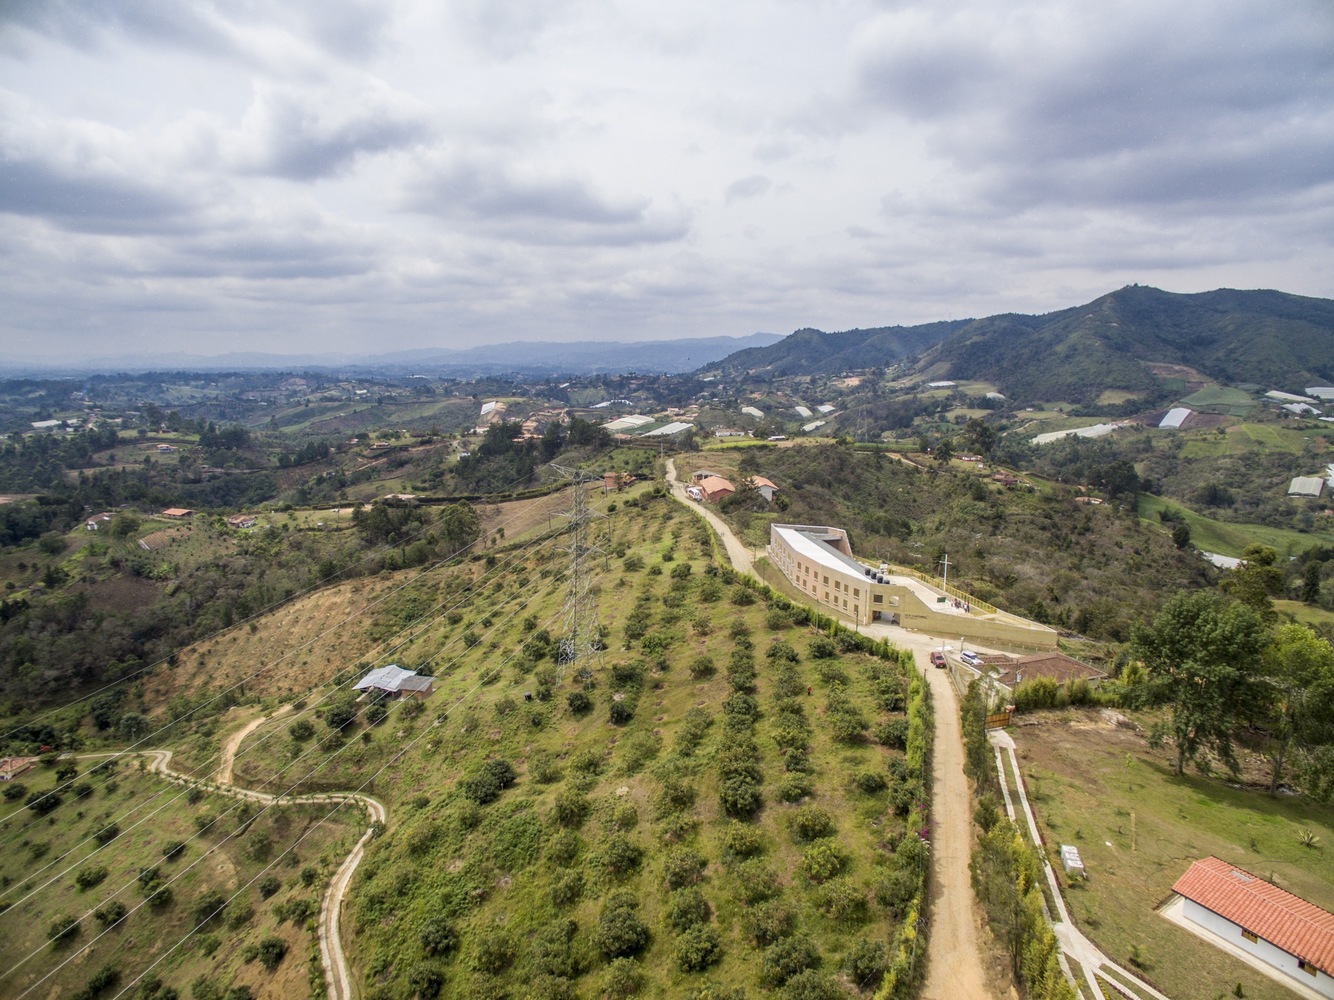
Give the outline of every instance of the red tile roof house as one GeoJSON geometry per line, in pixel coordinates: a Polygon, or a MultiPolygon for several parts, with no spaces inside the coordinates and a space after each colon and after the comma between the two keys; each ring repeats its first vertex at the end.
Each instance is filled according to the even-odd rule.
{"type": "Polygon", "coordinates": [[[712,502],[717,502],[736,491],[734,486],[727,480],[717,476],[710,476],[699,480],[698,485],[702,492],[705,500],[712,502]]]}
{"type": "Polygon", "coordinates": [[[1334,914],[1214,856],[1195,861],[1172,888],[1183,899],[1181,916],[1187,924],[1200,928],[1272,968],[1271,977],[1292,987],[1295,983],[1320,996],[1334,998],[1334,914]]]}

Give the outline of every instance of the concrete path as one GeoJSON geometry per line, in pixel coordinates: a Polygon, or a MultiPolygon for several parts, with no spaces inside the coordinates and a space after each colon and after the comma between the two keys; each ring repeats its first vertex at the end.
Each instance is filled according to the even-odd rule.
{"type": "Polygon", "coordinates": [[[674,460],[670,457],[666,461],[666,474],[667,482],[673,496],[704,519],[717,532],[721,539],[730,562],[738,572],[754,575],[751,550],[739,540],[724,521],[711,511],[705,503],[691,500],[685,492],[685,484],[677,480],[674,460]]]}
{"type": "Polygon", "coordinates": [[[1112,961],[1071,922],[1055,874],[1043,848],[1034,813],[1028,799],[1015,753],[1015,743],[1010,734],[1003,730],[991,730],[988,735],[995,751],[1002,788],[1006,789],[1005,802],[1007,814],[1012,821],[1016,821],[1016,810],[1010,795],[1002,755],[1008,758],[1017,799],[1032,840],[1038,847],[1043,869],[1057,912],[1049,915],[1063,954],[1079,963],[1094,998],[1103,997],[1096,975],[1102,974],[1124,994],[1137,1000],[1170,1000],[1167,996],[1122,966],[1112,961]],[[1115,973],[1115,980],[1108,976],[1108,972],[1115,973]]]}

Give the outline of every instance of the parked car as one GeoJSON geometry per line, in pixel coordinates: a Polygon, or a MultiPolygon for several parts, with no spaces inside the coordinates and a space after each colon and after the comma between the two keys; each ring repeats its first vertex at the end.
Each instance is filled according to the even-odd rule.
{"type": "Polygon", "coordinates": [[[697,487],[691,486],[686,488],[686,492],[690,499],[697,501],[702,501],[702,492],[697,487]]]}
{"type": "Polygon", "coordinates": [[[945,668],[947,664],[944,654],[939,651],[934,651],[930,653],[930,660],[934,667],[939,668],[945,668]]]}

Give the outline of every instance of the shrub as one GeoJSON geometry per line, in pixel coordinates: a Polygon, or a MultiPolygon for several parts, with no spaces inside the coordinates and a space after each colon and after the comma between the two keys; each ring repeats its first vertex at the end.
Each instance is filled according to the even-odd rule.
{"type": "Polygon", "coordinates": [[[593,707],[593,703],[590,697],[584,691],[572,691],[567,695],[566,702],[571,712],[577,716],[581,716],[586,714],[591,711],[593,707]]]}
{"type": "Polygon", "coordinates": [[[745,933],[755,941],[758,946],[764,947],[791,935],[795,927],[795,914],[791,906],[781,899],[773,899],[761,902],[744,910],[742,916],[742,926],[745,933]]]}
{"type": "Polygon", "coordinates": [[[546,859],[551,863],[561,868],[569,867],[576,859],[582,843],[581,838],[571,829],[567,828],[554,832],[548,840],[546,852],[546,859]]]}
{"type": "Polygon", "coordinates": [[[843,968],[853,982],[859,989],[866,990],[878,984],[882,978],[887,964],[886,950],[883,943],[862,939],[846,955],[843,962],[843,968]]]}
{"type": "Polygon", "coordinates": [[[166,844],[162,849],[162,854],[165,860],[172,861],[180,857],[184,852],[187,844],[183,841],[175,840],[166,844]]]}
{"type": "Polygon", "coordinates": [[[816,967],[819,963],[819,952],[811,940],[803,936],[795,936],[780,940],[766,948],[763,954],[761,972],[761,981],[764,985],[772,987],[781,987],[800,972],[816,967]]]}
{"type": "Polygon", "coordinates": [[[638,826],[639,818],[637,809],[632,802],[623,802],[616,806],[612,816],[612,825],[618,830],[630,830],[638,826]]]}
{"type": "Polygon", "coordinates": [[[270,875],[266,877],[259,883],[258,888],[261,898],[268,899],[279,891],[282,887],[282,881],[275,876],[270,875]]]}
{"type": "Polygon", "coordinates": [[[517,953],[515,942],[509,934],[502,929],[494,929],[481,935],[476,941],[470,967],[474,971],[496,974],[503,971],[511,965],[517,953]]]}
{"type": "Polygon", "coordinates": [[[458,944],[458,937],[452,922],[441,916],[432,916],[424,923],[418,935],[425,955],[431,957],[448,955],[456,949],[458,944]]]}
{"type": "Polygon", "coordinates": [[[7,784],[3,790],[3,797],[5,801],[14,802],[28,794],[27,786],[21,782],[12,782],[7,784]]]}
{"type": "Polygon", "coordinates": [[[722,953],[722,943],[717,931],[708,925],[700,923],[690,927],[678,937],[675,949],[676,964],[681,971],[689,973],[702,971],[721,959],[722,953]]]}
{"type": "Polygon", "coordinates": [[[791,627],[792,621],[790,614],[784,609],[773,607],[766,612],[765,619],[765,627],[772,631],[780,631],[791,627]]]}
{"type": "Polygon", "coordinates": [[[604,984],[602,996],[610,1000],[621,1000],[636,995],[642,987],[643,977],[637,962],[628,958],[617,958],[609,964],[604,977],[604,984]]]}
{"type": "Polygon", "coordinates": [[[501,791],[513,784],[517,776],[511,765],[504,760],[494,759],[486,762],[469,776],[458,782],[466,798],[479,805],[485,805],[499,797],[501,791]]]}
{"type": "Polygon", "coordinates": [[[854,785],[861,793],[869,795],[884,791],[887,787],[888,783],[886,775],[878,771],[861,771],[854,778],[854,785]]]}
{"type": "Polygon", "coordinates": [[[623,892],[611,894],[604,905],[594,937],[594,944],[608,959],[635,955],[647,945],[649,938],[648,929],[637,916],[638,903],[633,895],[623,892]]]}
{"type": "Polygon", "coordinates": [[[101,865],[83,867],[76,875],[75,884],[82,892],[101,883],[108,876],[108,869],[101,865]]]}
{"type": "Polygon", "coordinates": [[[686,848],[677,848],[668,852],[663,867],[664,879],[670,889],[677,889],[695,884],[701,879],[708,860],[695,852],[686,848]]]}
{"type": "Polygon", "coordinates": [[[258,958],[269,972],[273,972],[282,961],[287,951],[287,943],[282,939],[275,936],[269,936],[258,943],[258,958]]]}
{"type": "Polygon", "coordinates": [[[553,818],[562,826],[569,828],[577,828],[582,824],[591,807],[586,797],[572,789],[567,788],[558,793],[553,804],[553,818]]]}
{"type": "Polygon", "coordinates": [[[48,929],[47,936],[53,947],[59,947],[80,933],[80,924],[78,918],[70,916],[64,916],[54,920],[48,929]]]}
{"type": "Polygon", "coordinates": [[[444,977],[440,971],[430,965],[419,965],[413,968],[408,978],[409,986],[416,1000],[435,1000],[439,995],[444,983],[444,977]]]}
{"type": "Polygon", "coordinates": [[[689,672],[691,677],[697,680],[712,677],[716,671],[714,660],[706,654],[701,654],[693,659],[689,666],[689,672]]]}
{"type": "Polygon", "coordinates": [[[191,907],[191,919],[196,926],[205,925],[221,915],[227,904],[227,897],[217,890],[209,890],[197,897],[191,907]]]}
{"type": "Polygon", "coordinates": [[[753,857],[762,853],[764,849],[764,841],[760,831],[753,827],[739,822],[733,822],[728,825],[722,839],[723,857],[724,863],[753,857]]]}
{"type": "Polygon", "coordinates": [[[602,862],[605,869],[613,875],[624,875],[638,868],[642,860],[643,851],[633,840],[621,834],[616,834],[607,838],[602,849],[602,862]]]}
{"type": "Polygon", "coordinates": [[[94,918],[105,927],[109,927],[119,921],[126,915],[127,909],[125,904],[117,900],[114,900],[95,910],[93,914],[94,918]]]}
{"type": "Polygon", "coordinates": [[[562,921],[558,920],[550,923],[536,935],[531,953],[536,964],[544,973],[564,979],[572,979],[582,975],[585,970],[582,957],[572,946],[578,927],[574,920],[567,919],[562,921]]]}
{"type": "Polygon", "coordinates": [[[846,995],[833,979],[814,970],[805,970],[798,973],[788,980],[780,995],[782,1000],[844,1000],[846,995]]]}
{"type": "Polygon", "coordinates": [[[840,874],[846,865],[846,859],[833,842],[827,839],[813,844],[804,851],[798,869],[813,882],[822,883],[840,874]]]}
{"type": "Polygon", "coordinates": [[[697,924],[707,923],[710,913],[710,907],[697,886],[688,886],[670,894],[664,914],[664,919],[668,926],[679,932],[697,924]]]}
{"type": "Polygon", "coordinates": [[[896,718],[880,724],[875,727],[873,734],[877,741],[887,747],[900,750],[906,750],[908,730],[908,720],[904,718],[896,718]]]}
{"type": "Polygon", "coordinates": [[[620,701],[611,701],[608,718],[611,723],[619,726],[628,724],[634,717],[634,707],[628,698],[620,701]]]}
{"type": "Polygon", "coordinates": [[[799,808],[791,819],[790,826],[793,839],[799,842],[809,843],[824,837],[829,837],[836,831],[833,817],[824,809],[813,804],[799,808]]]}
{"type": "Polygon", "coordinates": [[[778,895],[780,891],[778,875],[770,865],[760,858],[752,858],[738,864],[733,870],[734,890],[737,896],[747,905],[753,905],[778,895]]]}
{"type": "Polygon", "coordinates": [[[55,791],[47,792],[34,791],[25,798],[25,806],[40,816],[45,816],[59,806],[63,801],[59,793],[55,791]]]}
{"type": "Polygon", "coordinates": [[[736,818],[749,818],[759,810],[762,804],[762,798],[757,784],[748,777],[740,775],[725,779],[720,790],[720,801],[725,812],[730,816],[736,818]]]}
{"type": "Polygon", "coordinates": [[[816,895],[816,906],[826,915],[837,921],[844,922],[853,920],[863,915],[866,907],[866,893],[845,876],[830,880],[821,886],[816,895]]]}
{"type": "Polygon", "coordinates": [[[91,998],[103,992],[113,988],[120,982],[120,972],[118,968],[110,963],[102,967],[89,978],[79,995],[80,999],[84,997],[91,998]]]}
{"type": "Polygon", "coordinates": [[[826,660],[835,658],[838,654],[837,645],[829,638],[821,636],[812,640],[809,647],[809,654],[812,659],[819,660],[826,660]]]}
{"type": "Polygon", "coordinates": [[[789,774],[780,780],[776,788],[776,794],[780,801],[792,803],[797,802],[810,795],[813,789],[813,783],[809,776],[802,774],[789,774]]]}
{"type": "Polygon", "coordinates": [[[308,719],[303,718],[298,720],[288,727],[289,736],[295,741],[299,743],[304,742],[312,738],[315,734],[315,728],[312,722],[308,719]]]}
{"type": "Polygon", "coordinates": [[[553,904],[561,908],[571,906],[581,898],[583,889],[584,881],[582,873],[576,870],[567,872],[557,877],[552,886],[551,895],[553,904]]]}

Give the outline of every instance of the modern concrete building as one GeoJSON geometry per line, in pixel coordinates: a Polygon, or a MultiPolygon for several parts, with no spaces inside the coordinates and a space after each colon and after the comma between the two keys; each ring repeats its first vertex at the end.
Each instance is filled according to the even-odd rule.
{"type": "Polygon", "coordinates": [[[772,563],[808,601],[861,625],[881,621],[939,636],[946,636],[1003,648],[1055,649],[1058,635],[1053,629],[994,608],[953,587],[940,586],[914,572],[881,564],[877,568],[858,561],[852,554],[846,531],[838,527],[784,524],[772,524],[767,552],[772,563]]]}
{"type": "Polygon", "coordinates": [[[1210,857],[1195,861],[1172,888],[1182,900],[1181,919],[1191,929],[1202,928],[1204,939],[1247,954],[1271,968],[1273,978],[1303,987],[1320,996],[1334,998],[1334,914],[1218,858],[1210,857]]]}

